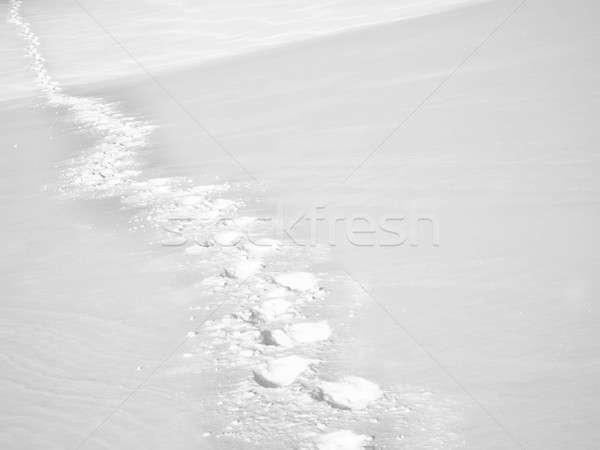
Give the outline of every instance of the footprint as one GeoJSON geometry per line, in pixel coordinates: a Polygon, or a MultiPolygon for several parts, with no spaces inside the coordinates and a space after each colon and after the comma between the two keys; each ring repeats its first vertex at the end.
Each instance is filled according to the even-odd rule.
{"type": "Polygon", "coordinates": [[[264,330],[262,333],[263,343],[270,345],[274,345],[288,347],[298,344],[304,344],[322,341],[329,339],[332,333],[331,329],[326,321],[308,322],[290,325],[283,330],[282,329],[264,330]]]}
{"type": "Polygon", "coordinates": [[[254,377],[257,383],[265,387],[276,388],[291,385],[295,380],[313,364],[316,363],[316,360],[307,359],[294,355],[271,360],[263,366],[254,370],[254,377]]]}
{"type": "Polygon", "coordinates": [[[316,291],[318,288],[318,281],[314,274],[306,272],[293,272],[276,275],[273,279],[276,283],[289,289],[301,292],[316,291]]]}
{"type": "Polygon", "coordinates": [[[282,318],[289,314],[293,306],[291,302],[280,298],[275,298],[273,299],[264,301],[261,305],[252,310],[252,317],[255,322],[272,322],[282,318]]]}
{"type": "Polygon", "coordinates": [[[240,279],[244,280],[253,275],[261,270],[265,266],[261,260],[249,259],[251,260],[244,260],[237,263],[234,267],[225,269],[224,273],[227,277],[231,278],[240,279]]]}
{"type": "Polygon", "coordinates": [[[262,338],[262,342],[267,345],[270,345],[286,347],[290,347],[294,345],[294,341],[281,329],[277,329],[273,330],[264,330],[261,334],[262,338]]]}
{"type": "Polygon", "coordinates": [[[325,434],[324,434],[315,439],[315,445],[317,450],[361,450],[370,445],[373,440],[372,436],[357,434],[349,430],[339,430],[325,434]]]}
{"type": "Polygon", "coordinates": [[[335,382],[322,381],[319,385],[316,395],[317,398],[326,402],[335,408],[351,410],[357,410],[366,408],[371,403],[380,398],[383,394],[378,385],[363,378],[355,376],[346,376],[335,382]]]}

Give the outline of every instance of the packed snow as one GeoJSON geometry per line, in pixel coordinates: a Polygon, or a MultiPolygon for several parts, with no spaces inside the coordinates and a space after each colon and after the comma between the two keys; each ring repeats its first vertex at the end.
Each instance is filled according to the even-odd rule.
{"type": "Polygon", "coordinates": [[[322,435],[315,439],[316,450],[360,450],[364,449],[366,445],[370,445],[373,439],[371,436],[357,434],[349,430],[339,430],[322,435]]]}
{"type": "Polygon", "coordinates": [[[290,347],[294,345],[294,341],[281,329],[275,329],[273,330],[263,330],[262,335],[263,343],[267,345],[272,345],[286,347],[290,347]]]}
{"type": "Polygon", "coordinates": [[[316,361],[294,355],[271,360],[266,364],[254,370],[254,376],[256,381],[261,385],[265,387],[279,387],[288,386],[295,382],[297,378],[311,366],[316,361]]]}
{"type": "Polygon", "coordinates": [[[241,279],[244,280],[253,275],[263,268],[263,262],[260,260],[251,259],[247,260],[242,260],[232,267],[225,269],[225,275],[231,278],[241,279]]]}
{"type": "Polygon", "coordinates": [[[306,272],[293,272],[289,273],[285,273],[274,276],[274,281],[278,284],[292,290],[301,292],[314,291],[318,289],[318,281],[314,274],[306,272]]]}
{"type": "Polygon", "coordinates": [[[373,402],[379,399],[383,394],[379,386],[372,382],[360,377],[354,376],[346,376],[335,382],[322,381],[318,386],[317,397],[318,398],[328,403],[335,408],[351,410],[356,410],[363,409],[373,402]]]}
{"type": "Polygon", "coordinates": [[[252,312],[255,319],[262,322],[272,322],[286,317],[290,312],[293,306],[291,302],[281,298],[273,298],[275,299],[266,300],[260,305],[254,308],[252,312]]]}

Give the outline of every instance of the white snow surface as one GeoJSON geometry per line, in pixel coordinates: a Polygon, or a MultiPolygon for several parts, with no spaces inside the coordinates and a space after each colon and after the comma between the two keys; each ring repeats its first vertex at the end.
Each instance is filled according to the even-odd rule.
{"type": "Polygon", "coordinates": [[[281,329],[275,329],[273,330],[264,330],[262,333],[263,343],[267,345],[273,345],[285,347],[290,347],[294,345],[294,341],[281,329]]]}
{"type": "Polygon", "coordinates": [[[361,450],[374,439],[370,436],[357,434],[349,430],[340,430],[324,434],[315,439],[315,445],[317,450],[361,450]]]}
{"type": "Polygon", "coordinates": [[[328,403],[335,408],[351,410],[363,409],[381,397],[383,393],[377,384],[360,377],[354,376],[346,376],[335,382],[322,381],[318,387],[318,398],[328,403]]]}
{"type": "Polygon", "coordinates": [[[263,266],[263,262],[261,260],[253,259],[249,259],[247,260],[242,260],[232,267],[225,269],[225,273],[228,277],[233,278],[244,280],[260,271],[263,266]]]}
{"type": "Polygon", "coordinates": [[[297,343],[310,343],[322,341],[329,339],[331,337],[332,331],[327,321],[323,320],[318,322],[305,322],[289,325],[286,329],[287,334],[291,339],[297,343]]]}
{"type": "Polygon", "coordinates": [[[270,254],[274,252],[280,248],[280,243],[276,240],[267,238],[263,238],[250,241],[243,244],[243,248],[249,256],[256,257],[262,257],[270,254]]]}
{"type": "Polygon", "coordinates": [[[280,319],[289,313],[293,305],[291,302],[281,298],[274,298],[263,302],[262,304],[253,309],[252,313],[255,318],[256,319],[263,322],[271,322],[280,319]]]}
{"type": "Polygon", "coordinates": [[[261,385],[267,387],[281,387],[290,385],[316,361],[294,355],[284,357],[270,360],[267,364],[254,370],[254,376],[256,381],[261,385]]]}
{"type": "Polygon", "coordinates": [[[243,239],[244,235],[242,232],[234,230],[225,230],[214,234],[214,239],[215,243],[221,246],[226,247],[232,247],[239,243],[243,239]]]}
{"type": "Polygon", "coordinates": [[[318,289],[318,281],[314,274],[307,272],[292,272],[288,273],[285,273],[274,276],[274,281],[278,284],[292,290],[303,292],[314,291],[318,289]]]}

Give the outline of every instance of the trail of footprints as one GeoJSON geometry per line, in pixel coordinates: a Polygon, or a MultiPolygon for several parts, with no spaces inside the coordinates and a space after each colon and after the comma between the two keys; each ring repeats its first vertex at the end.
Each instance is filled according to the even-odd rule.
{"type": "MultiPolygon", "coordinates": [[[[147,212],[133,219],[132,229],[151,227],[165,232],[160,243],[165,246],[185,246],[184,253],[190,257],[210,258],[225,263],[222,272],[201,281],[202,288],[210,292],[217,292],[233,285],[237,299],[242,299],[243,307],[235,313],[207,321],[203,326],[213,339],[207,345],[221,349],[216,359],[221,368],[248,367],[249,379],[255,386],[274,392],[259,397],[250,387],[239,394],[240,405],[251,404],[255,416],[247,421],[248,426],[256,425],[256,430],[245,430],[255,441],[270,431],[265,426],[268,416],[261,422],[259,411],[268,409],[270,402],[284,391],[288,393],[286,408],[293,410],[294,418],[303,417],[316,421],[312,412],[316,405],[352,412],[364,410],[382,398],[383,393],[375,383],[356,376],[348,376],[335,380],[321,380],[318,376],[319,359],[308,356],[313,348],[325,346],[334,333],[327,320],[301,320],[303,306],[326,300],[327,292],[319,286],[317,278],[309,272],[268,273],[267,259],[283,255],[282,245],[275,240],[264,238],[250,242],[246,232],[255,225],[252,218],[237,218],[236,229],[224,229],[218,220],[236,213],[240,203],[217,196],[229,189],[229,185],[194,186],[186,179],[166,178],[142,179],[142,172],[137,153],[145,146],[152,127],[145,123],[123,116],[115,107],[100,100],[67,95],[47,72],[39,47],[39,40],[20,13],[21,0],[12,0],[8,20],[18,28],[26,43],[26,50],[39,87],[49,105],[69,111],[80,128],[97,134],[100,140],[91,150],[69,163],[63,173],[62,192],[75,196],[120,197],[124,205],[142,209],[147,212]]],[[[338,449],[350,450],[374,446],[373,437],[347,430],[329,430],[323,424],[315,423],[315,432],[303,437],[308,441],[292,443],[299,448],[338,449]]]]}
{"type": "MultiPolygon", "coordinates": [[[[271,273],[267,271],[269,258],[280,257],[284,251],[277,241],[267,239],[254,244],[244,238],[245,234],[239,233],[237,242],[226,242],[239,250],[239,254],[221,273],[206,280],[206,284],[220,290],[230,283],[237,291],[244,285],[248,291],[242,293],[242,307],[237,311],[206,323],[205,327],[212,339],[208,346],[222,358],[220,362],[223,368],[242,367],[248,369],[250,378],[255,386],[275,391],[273,397],[281,396],[281,391],[290,390],[286,399],[302,412],[293,414],[296,419],[303,414],[310,416],[314,409],[314,403],[349,412],[364,410],[383,397],[383,391],[374,383],[358,376],[346,376],[336,380],[321,380],[318,376],[319,359],[311,356],[314,347],[327,345],[333,332],[327,320],[308,320],[303,318],[302,307],[327,300],[327,291],[320,287],[316,276],[308,272],[271,273]]],[[[373,446],[373,437],[356,433],[350,430],[336,430],[317,434],[305,448],[332,449],[359,449],[373,446]]],[[[241,400],[237,403],[242,409],[247,403],[244,401],[256,396],[256,390],[249,384],[241,389],[241,400]]],[[[262,402],[267,403],[271,402],[270,394],[262,390],[262,402]]],[[[263,422],[268,422],[272,418],[266,415],[263,422]]],[[[217,233],[215,241],[224,240],[217,233]]],[[[255,411],[261,409],[254,406],[255,411]]]]}

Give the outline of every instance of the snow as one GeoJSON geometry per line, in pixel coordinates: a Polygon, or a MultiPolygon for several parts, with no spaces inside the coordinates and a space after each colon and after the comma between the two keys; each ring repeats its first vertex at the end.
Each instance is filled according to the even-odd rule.
{"type": "Polygon", "coordinates": [[[220,287],[224,286],[227,282],[227,280],[221,276],[211,276],[202,280],[200,284],[203,286],[214,287],[220,287]]]}
{"type": "Polygon", "coordinates": [[[318,282],[314,274],[306,272],[292,272],[276,275],[273,280],[278,284],[292,290],[303,292],[318,290],[318,282]]]}
{"type": "Polygon", "coordinates": [[[378,385],[363,378],[355,376],[346,376],[335,382],[330,382],[324,381],[320,383],[318,393],[318,398],[325,401],[335,408],[344,409],[362,409],[366,407],[371,403],[380,398],[383,394],[378,385]]]}
{"type": "Polygon", "coordinates": [[[267,345],[272,345],[286,347],[290,347],[294,345],[293,341],[283,330],[279,329],[273,330],[263,330],[262,335],[263,343],[267,345]]]}
{"type": "Polygon", "coordinates": [[[298,343],[311,343],[326,340],[330,338],[332,331],[327,321],[321,321],[317,322],[311,322],[299,323],[288,326],[286,330],[292,340],[298,343]]]}
{"type": "Polygon", "coordinates": [[[262,267],[264,266],[261,260],[249,259],[251,260],[243,260],[237,263],[234,267],[225,269],[225,275],[229,277],[229,278],[246,279],[261,270],[262,267]]]}
{"type": "Polygon", "coordinates": [[[214,201],[213,206],[215,208],[219,210],[222,210],[230,208],[235,206],[235,202],[229,199],[219,198],[214,201]]]}
{"type": "Polygon", "coordinates": [[[292,303],[286,300],[279,298],[264,301],[261,305],[252,310],[253,316],[257,319],[264,322],[271,322],[276,320],[280,318],[284,315],[288,313],[292,307],[292,303]]]}
{"type": "Polygon", "coordinates": [[[265,387],[281,387],[291,385],[297,378],[297,377],[307,370],[314,361],[314,360],[304,358],[294,355],[284,357],[270,360],[267,364],[254,370],[254,378],[259,384],[265,387]]]}
{"type": "Polygon", "coordinates": [[[185,253],[191,255],[201,255],[206,253],[208,247],[201,245],[195,244],[190,246],[185,249],[185,253]]]}
{"type": "Polygon", "coordinates": [[[165,238],[161,240],[161,245],[166,247],[171,246],[180,246],[185,245],[187,241],[185,237],[181,236],[175,236],[171,237],[165,238]]]}
{"type": "Polygon", "coordinates": [[[215,233],[214,238],[215,243],[224,247],[230,247],[234,246],[240,242],[244,236],[241,232],[233,230],[226,230],[215,233]]]}
{"type": "Polygon", "coordinates": [[[315,440],[316,448],[319,450],[361,450],[374,439],[370,436],[357,434],[349,430],[340,430],[332,432],[320,436],[315,440]]]}
{"type": "Polygon", "coordinates": [[[279,249],[279,242],[275,240],[271,239],[263,238],[264,239],[253,240],[244,244],[243,248],[248,254],[252,256],[257,257],[265,256],[279,249]]]}

